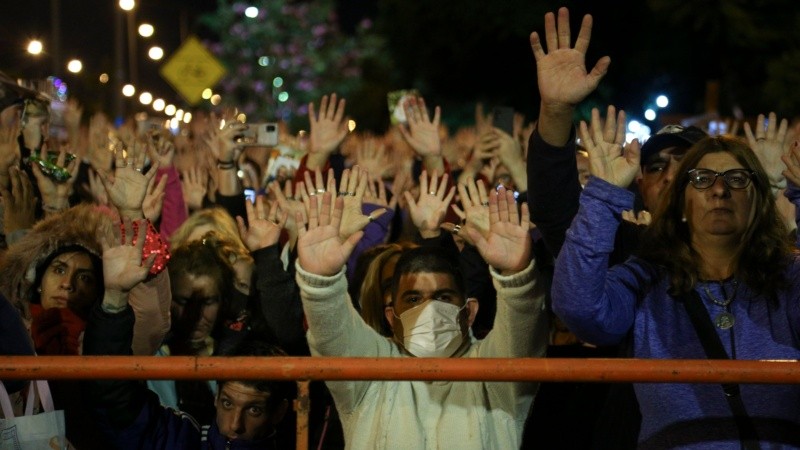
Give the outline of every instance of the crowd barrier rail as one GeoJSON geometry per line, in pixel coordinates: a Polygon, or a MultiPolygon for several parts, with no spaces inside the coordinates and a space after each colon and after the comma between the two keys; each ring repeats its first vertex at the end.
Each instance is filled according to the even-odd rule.
{"type": "Polygon", "coordinates": [[[585,382],[616,383],[626,382],[673,383],[800,384],[800,365],[797,360],[761,361],[721,360],[599,359],[545,358],[344,358],[322,357],[202,357],[180,356],[163,357],[103,356],[0,356],[0,379],[95,380],[151,379],[212,380],[254,380],[259,379],[298,380],[298,396],[294,404],[297,415],[297,450],[308,449],[308,413],[310,406],[307,382],[315,380],[344,380],[495,381],[585,382]]]}

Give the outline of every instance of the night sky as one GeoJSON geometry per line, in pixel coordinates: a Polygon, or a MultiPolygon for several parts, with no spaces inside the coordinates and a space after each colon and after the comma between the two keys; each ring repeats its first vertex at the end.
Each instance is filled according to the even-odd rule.
{"type": "MultiPolygon", "coordinates": [[[[543,29],[543,12],[565,4],[573,11],[574,39],[581,14],[590,13],[595,16],[595,27],[591,49],[587,58],[590,65],[603,55],[612,56],[611,70],[597,94],[597,103],[612,102],[631,111],[641,110],[660,92],[671,94],[673,112],[692,114],[702,112],[705,80],[714,73],[714,54],[705,52],[701,42],[693,41],[686,30],[667,27],[649,12],[645,2],[640,0],[600,1],[539,1],[507,0],[492,2],[469,2],[476,8],[495,8],[484,16],[471,11],[458,10],[462,2],[443,0],[435,3],[410,1],[411,7],[430,8],[426,17],[413,17],[406,24],[392,17],[383,27],[394,31],[387,51],[394,51],[398,64],[392,82],[399,85],[416,83],[429,90],[422,93],[444,104],[462,101],[466,104],[481,99],[505,103],[534,114],[538,104],[534,66],[528,42],[529,32],[543,29]]],[[[61,73],[77,97],[89,103],[110,105],[114,83],[99,86],[99,73],[114,73],[114,39],[116,0],[61,0],[61,67],[72,57],[83,59],[84,69],[80,75],[61,73]]],[[[137,0],[136,21],[152,23],[156,29],[156,35],[150,39],[138,38],[140,57],[138,72],[140,86],[169,101],[179,101],[179,97],[158,74],[158,64],[144,57],[150,45],[157,44],[164,48],[167,58],[186,34],[199,34],[201,38],[214,38],[195,23],[198,16],[216,10],[217,0],[137,0]]],[[[31,38],[43,39],[46,50],[51,49],[50,22],[51,0],[1,1],[0,6],[0,69],[13,76],[36,77],[51,73],[50,55],[30,56],[24,49],[31,38]]],[[[362,17],[378,18],[389,0],[342,0],[337,2],[341,25],[347,31],[362,17]]],[[[762,69],[746,75],[755,80],[764,75],[762,69]]]]}

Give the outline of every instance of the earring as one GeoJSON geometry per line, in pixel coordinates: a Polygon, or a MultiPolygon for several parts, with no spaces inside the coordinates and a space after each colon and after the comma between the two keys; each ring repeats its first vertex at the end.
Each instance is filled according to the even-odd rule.
{"type": "Polygon", "coordinates": [[[42,291],[41,285],[39,288],[38,286],[36,290],[38,292],[36,293],[41,293],[42,291]]]}
{"type": "Polygon", "coordinates": [[[681,222],[686,223],[687,221],[687,219],[684,215],[681,220],[681,222]]]}

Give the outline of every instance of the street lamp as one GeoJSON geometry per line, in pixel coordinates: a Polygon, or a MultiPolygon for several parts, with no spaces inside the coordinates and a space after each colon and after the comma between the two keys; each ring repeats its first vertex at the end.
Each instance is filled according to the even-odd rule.
{"type": "Polygon", "coordinates": [[[43,45],[41,41],[34,39],[29,42],[27,48],[27,52],[33,55],[37,56],[41,54],[43,50],[43,45]]]}
{"type": "Polygon", "coordinates": [[[163,58],[164,54],[164,52],[162,48],[157,46],[154,46],[150,48],[148,52],[148,56],[153,60],[157,61],[163,58]]]}
{"type": "Polygon", "coordinates": [[[139,35],[145,38],[151,37],[154,33],[154,27],[150,24],[146,23],[142,23],[138,28],[138,31],[139,35]]]}
{"type": "Polygon", "coordinates": [[[136,90],[134,86],[130,84],[126,84],[122,89],[122,94],[127,97],[131,97],[135,94],[136,90]]]}
{"type": "Polygon", "coordinates": [[[67,66],[67,70],[72,73],[76,74],[81,72],[82,68],[82,62],[77,59],[73,59],[68,62],[67,66]]]}
{"type": "Polygon", "coordinates": [[[119,3],[120,8],[125,11],[132,11],[135,6],[135,1],[133,0],[120,0],[119,3]]]}

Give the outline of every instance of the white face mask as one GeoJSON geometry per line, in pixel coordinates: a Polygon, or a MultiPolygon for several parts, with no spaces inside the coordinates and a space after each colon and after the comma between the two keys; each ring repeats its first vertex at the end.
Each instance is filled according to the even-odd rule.
{"type": "Polygon", "coordinates": [[[407,351],[417,357],[451,357],[463,343],[464,337],[459,319],[460,313],[467,306],[469,299],[462,308],[446,302],[437,300],[428,300],[424,303],[404,312],[398,317],[402,323],[404,335],[403,344],[407,351]]]}

